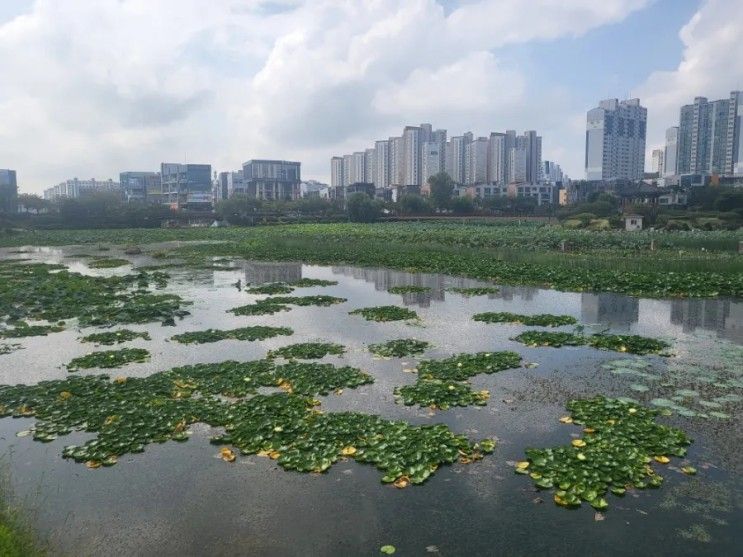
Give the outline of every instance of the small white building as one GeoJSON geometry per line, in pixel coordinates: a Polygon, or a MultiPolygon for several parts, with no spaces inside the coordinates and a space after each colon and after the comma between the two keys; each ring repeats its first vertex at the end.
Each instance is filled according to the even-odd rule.
{"type": "Polygon", "coordinates": [[[631,231],[642,230],[643,226],[643,218],[641,215],[631,214],[624,216],[625,222],[625,227],[626,231],[631,231]]]}

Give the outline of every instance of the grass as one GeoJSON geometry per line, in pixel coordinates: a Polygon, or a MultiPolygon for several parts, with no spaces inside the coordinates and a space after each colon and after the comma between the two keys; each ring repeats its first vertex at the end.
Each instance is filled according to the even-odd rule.
{"type": "Polygon", "coordinates": [[[7,476],[0,479],[0,554],[4,557],[33,557],[42,556],[47,554],[33,532],[28,518],[21,508],[12,503],[9,486],[9,481],[7,476]]]}

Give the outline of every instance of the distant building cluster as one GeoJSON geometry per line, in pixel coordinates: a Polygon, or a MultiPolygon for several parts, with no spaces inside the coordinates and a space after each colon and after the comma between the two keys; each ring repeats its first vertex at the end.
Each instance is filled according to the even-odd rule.
{"type": "Polygon", "coordinates": [[[680,108],[679,125],[669,128],[666,133],[666,142],[661,176],[670,177],[686,175],[704,175],[737,176],[743,175],[743,91],[731,91],[729,98],[711,101],[704,97],[696,97],[693,103],[680,108]]]}
{"type": "Polygon", "coordinates": [[[394,197],[387,194],[390,189],[394,192],[416,190],[426,195],[428,179],[441,172],[447,173],[459,188],[469,188],[468,192],[477,196],[484,195],[486,191],[491,195],[509,195],[518,190],[507,188],[508,184],[553,185],[564,179],[558,164],[542,165],[542,138],[533,130],[520,135],[511,129],[503,133],[493,132],[488,136],[475,137],[472,132],[448,138],[446,129],[433,129],[431,124],[424,123],[417,126],[406,126],[400,136],[375,141],[374,146],[357,152],[331,158],[331,192],[340,197],[363,184],[370,184],[381,198],[394,197]]]}

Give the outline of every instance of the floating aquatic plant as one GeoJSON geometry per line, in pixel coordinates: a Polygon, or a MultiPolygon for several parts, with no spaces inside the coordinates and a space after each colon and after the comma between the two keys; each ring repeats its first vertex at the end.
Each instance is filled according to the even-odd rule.
{"type": "Polygon", "coordinates": [[[60,325],[29,325],[24,322],[17,322],[13,328],[4,329],[0,329],[0,338],[19,338],[37,336],[45,336],[51,333],[59,332],[64,330],[64,327],[60,325]]]}
{"type": "Polygon", "coordinates": [[[116,268],[128,265],[131,265],[131,262],[125,259],[115,258],[102,258],[98,259],[95,259],[87,263],[90,268],[101,269],[105,269],[116,268]]]}
{"type": "Polygon", "coordinates": [[[297,288],[318,287],[325,287],[337,285],[339,283],[336,281],[322,279],[310,278],[303,278],[288,284],[297,288]]]}
{"type": "Polygon", "coordinates": [[[266,294],[270,295],[279,294],[287,294],[293,292],[294,288],[284,283],[269,283],[258,286],[248,288],[246,292],[253,294],[266,294]]]}
{"type": "Polygon", "coordinates": [[[480,296],[490,295],[495,294],[499,292],[499,288],[495,287],[451,287],[446,290],[449,292],[457,293],[467,297],[480,296]]]}
{"type": "Polygon", "coordinates": [[[422,293],[430,291],[431,289],[430,287],[426,287],[413,285],[403,285],[399,286],[394,286],[389,288],[388,292],[392,294],[401,294],[422,293]]]}
{"type": "Polygon", "coordinates": [[[483,390],[475,392],[471,389],[470,384],[453,381],[427,380],[420,380],[413,384],[395,388],[395,395],[401,399],[405,405],[418,405],[422,407],[430,407],[445,410],[453,406],[486,405],[490,395],[489,391],[483,390]]]}
{"type": "Polygon", "coordinates": [[[285,305],[308,306],[320,306],[325,307],[346,302],[345,298],[336,297],[325,295],[316,295],[312,296],[275,296],[267,298],[260,303],[285,305]]]}
{"type": "Polygon", "coordinates": [[[291,308],[287,305],[275,303],[270,303],[264,300],[251,304],[249,304],[233,308],[227,311],[239,316],[266,315],[271,315],[283,311],[289,311],[291,308]]]}
{"type": "Polygon", "coordinates": [[[586,345],[601,349],[642,355],[660,353],[671,346],[662,340],[634,335],[614,335],[601,333],[588,336],[581,334],[563,332],[525,331],[513,339],[529,346],[543,346],[560,347],[565,345],[574,346],[586,345]]]}
{"type": "Polygon", "coordinates": [[[0,344],[0,355],[6,355],[23,348],[21,345],[16,343],[10,344],[0,344]]]}
{"type": "Polygon", "coordinates": [[[489,397],[489,392],[484,390],[476,392],[464,381],[476,375],[495,373],[507,369],[519,367],[521,363],[521,357],[513,352],[501,352],[460,354],[441,360],[424,360],[418,364],[418,377],[415,384],[397,388],[394,393],[407,405],[415,404],[443,409],[453,406],[485,405],[489,397]]]}
{"type": "Polygon", "coordinates": [[[138,332],[127,329],[120,329],[120,330],[97,333],[90,334],[81,338],[81,342],[92,343],[103,345],[112,345],[130,341],[139,338],[146,340],[152,340],[148,332],[138,332]]]}
{"type": "Polygon", "coordinates": [[[171,339],[182,344],[196,344],[211,343],[228,339],[246,341],[264,340],[270,338],[281,335],[293,335],[293,329],[285,327],[250,326],[229,330],[208,329],[201,331],[195,331],[174,335],[171,339]]]}
{"type": "Polygon", "coordinates": [[[405,320],[418,319],[418,315],[415,311],[397,306],[378,306],[374,307],[359,308],[348,313],[351,315],[360,315],[369,321],[383,322],[405,320]]]}
{"type": "Polygon", "coordinates": [[[557,505],[569,507],[579,506],[583,500],[600,511],[609,506],[605,497],[608,491],[621,496],[629,488],[659,487],[664,479],[650,466],[655,463],[668,464],[672,456],[681,457],[686,454],[686,448],[691,442],[681,430],[656,423],[658,411],[630,402],[598,396],[590,399],[572,400],[566,405],[571,414],[560,419],[564,423],[583,426],[584,436],[572,440],[570,445],[544,449],[526,449],[527,460],[517,463],[515,469],[517,473],[529,475],[538,488],[555,490],[554,500],[557,505]]]}
{"type": "Polygon", "coordinates": [[[488,323],[510,323],[521,324],[531,326],[544,326],[554,327],[574,324],[578,321],[574,317],[566,315],[555,315],[547,314],[525,315],[506,312],[486,312],[473,315],[473,320],[488,323]]]}
{"type": "Polygon", "coordinates": [[[521,355],[511,351],[502,351],[500,352],[482,352],[471,354],[458,354],[449,358],[437,360],[423,360],[418,365],[419,377],[426,379],[434,379],[446,381],[462,381],[480,374],[491,374],[508,369],[521,367],[521,355]]]}
{"type": "Polygon", "coordinates": [[[67,370],[73,372],[81,369],[100,368],[112,368],[121,367],[130,363],[140,363],[148,361],[150,354],[148,350],[137,348],[125,348],[118,350],[112,350],[96,352],[91,353],[84,356],[75,358],[67,364],[67,370]]]}
{"type": "Polygon", "coordinates": [[[346,349],[342,345],[333,343],[323,343],[310,342],[306,343],[299,343],[281,347],[277,349],[269,351],[268,356],[269,359],[279,357],[287,359],[319,359],[329,355],[342,355],[346,349]]]}
{"type": "MultiPolygon", "coordinates": [[[[64,447],[63,456],[85,464],[90,468],[114,465],[122,454],[141,452],[151,442],[188,441],[190,424],[201,422],[225,429],[225,433],[214,438],[213,443],[233,446],[243,454],[256,454],[274,459],[282,468],[304,472],[323,472],[340,459],[347,458],[374,465],[385,474],[381,481],[400,487],[422,483],[443,464],[472,462],[493,451],[495,443],[488,439],[475,443],[451,432],[445,425],[417,426],[360,413],[323,413],[316,410],[318,402],[310,397],[293,394],[256,395],[247,400],[227,401],[216,395],[241,397],[253,393],[261,386],[276,385],[293,392],[329,391],[341,386],[350,387],[370,381],[370,377],[352,369],[320,364],[289,364],[279,367],[266,360],[250,362],[228,362],[179,367],[142,378],[118,378],[112,381],[105,375],[77,376],[32,385],[0,386],[0,416],[36,417],[33,433],[34,440],[47,442],[76,430],[85,430],[97,435],[81,445],[64,447]]],[[[235,452],[219,451],[223,460],[232,461],[235,452]]]]}
{"type": "Polygon", "coordinates": [[[375,355],[383,357],[392,357],[399,358],[411,355],[422,353],[431,346],[429,342],[412,339],[397,339],[381,343],[368,345],[368,350],[375,355]]]}

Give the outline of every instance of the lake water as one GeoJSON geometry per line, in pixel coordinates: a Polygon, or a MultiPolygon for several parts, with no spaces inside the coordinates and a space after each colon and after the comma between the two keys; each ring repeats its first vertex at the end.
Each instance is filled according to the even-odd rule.
{"type": "MultiPolygon", "coordinates": [[[[150,332],[152,341],[134,341],[124,346],[148,348],[152,360],[109,371],[111,375],[142,376],[188,363],[262,359],[269,349],[296,342],[326,341],[344,344],[347,354],[322,360],[357,367],[373,375],[375,383],[321,398],[324,411],[355,410],[418,424],[443,423],[473,439],[497,437],[496,451],[477,463],[440,468],[425,484],[400,490],[380,483],[381,473],[371,466],[343,460],[321,475],[286,472],[270,459],[249,455],[229,465],[215,456],[219,449],[209,443],[210,427],[196,424],[188,443],[152,444],[142,454],[123,455],[116,466],[94,470],[61,458],[62,447],[88,438],[91,434],[77,433],[43,444],[14,434],[33,425],[33,419],[0,419],[0,447],[12,492],[29,512],[36,528],[57,555],[378,555],[380,545],[394,544],[399,555],[638,555],[738,555],[743,543],[743,484],[740,479],[743,436],[740,401],[724,406],[728,419],[674,416],[661,421],[682,428],[694,439],[687,458],[699,471],[693,478],[678,471],[679,459],[660,471],[666,480],[660,489],[637,490],[621,498],[607,495],[611,508],[599,515],[587,505],[570,511],[553,505],[551,491],[536,491],[529,477],[514,474],[512,462],[523,459],[524,448],[568,444],[578,429],[558,421],[569,398],[599,394],[633,397],[645,403],[681,388],[697,389],[705,397],[729,393],[743,395],[743,389],[717,387],[712,380],[687,380],[690,368],[702,378],[707,371],[743,379],[743,369],[734,365],[743,351],[743,300],[648,300],[610,294],[569,293],[533,288],[502,287],[497,295],[467,298],[444,289],[483,283],[461,278],[384,270],[235,260],[230,271],[172,268],[168,289],[192,301],[191,314],[171,328],[157,324],[126,327],[150,332]],[[442,357],[459,352],[514,350],[536,366],[472,378],[473,389],[490,389],[488,406],[434,411],[395,404],[393,388],[414,382],[415,375],[403,371],[414,359],[377,360],[365,348],[367,344],[395,338],[417,338],[434,344],[425,357],[442,357]],[[582,347],[528,348],[510,339],[526,327],[478,323],[470,317],[483,310],[574,315],[588,331],[638,334],[671,340],[675,358],[646,357],[666,385],[649,382],[647,392],[637,392],[638,377],[612,373],[601,364],[632,356],[582,347]],[[347,298],[346,303],[329,307],[299,307],[270,316],[239,317],[225,311],[260,298],[237,289],[234,284],[292,281],[305,277],[335,280],[338,286],[298,289],[293,295],[325,294],[347,298]],[[291,326],[295,335],[258,342],[224,341],[215,344],[183,345],[167,340],[176,333],[207,328],[227,329],[256,324],[291,326]],[[354,308],[402,303],[419,313],[421,324],[369,322],[347,313],[354,308]],[[430,292],[401,296],[387,293],[388,287],[408,284],[430,287],[430,292]]],[[[62,333],[17,340],[25,348],[0,357],[0,384],[29,383],[68,376],[63,364],[92,350],[77,338],[94,330],[70,328],[62,333]]],[[[84,259],[66,257],[86,250],[79,248],[34,248],[33,253],[13,256],[63,263],[80,272],[105,275],[124,273],[129,269],[89,270],[84,259]]],[[[136,265],[159,263],[144,255],[129,257],[136,265]]],[[[11,257],[9,250],[0,250],[0,257],[11,257]]],[[[106,256],[122,256],[114,249],[106,256]]]]}

